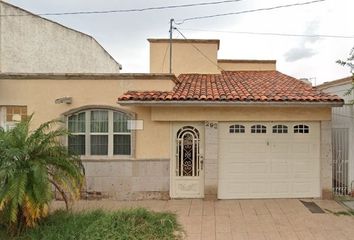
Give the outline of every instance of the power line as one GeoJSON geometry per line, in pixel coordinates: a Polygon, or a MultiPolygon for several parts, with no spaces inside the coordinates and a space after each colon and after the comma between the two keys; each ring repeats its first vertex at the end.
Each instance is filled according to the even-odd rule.
{"type": "Polygon", "coordinates": [[[236,34],[240,34],[259,35],[280,36],[289,37],[300,37],[319,38],[337,38],[350,39],[354,39],[354,36],[342,35],[337,35],[317,34],[298,34],[282,33],[262,32],[256,32],[240,31],[222,30],[204,29],[184,28],[180,28],[181,30],[192,31],[211,32],[225,33],[236,34]]]}
{"type": "Polygon", "coordinates": [[[202,16],[193,17],[182,19],[175,23],[178,25],[185,23],[183,22],[189,21],[203,19],[218,17],[233,15],[237,15],[241,14],[248,13],[263,11],[275,10],[276,9],[292,7],[306,5],[327,1],[325,0],[313,0],[315,1],[310,1],[306,2],[298,3],[283,5],[276,6],[272,7],[262,8],[247,10],[237,12],[233,12],[218,14],[202,16]]]}
{"type": "MultiPolygon", "coordinates": [[[[193,47],[194,48],[204,57],[210,62],[218,68],[222,70],[222,71],[226,71],[224,69],[212,60],[206,55],[196,46],[192,43],[190,43],[193,47]]],[[[189,40],[187,38],[178,28],[174,27],[174,31],[175,29],[185,40],[189,40]]]]}
{"type": "MultiPolygon", "coordinates": [[[[157,10],[172,9],[179,8],[183,8],[201,6],[216,5],[220,4],[238,2],[243,1],[241,0],[222,0],[224,1],[204,2],[194,3],[190,4],[174,5],[161,6],[153,7],[140,8],[130,9],[104,10],[106,11],[87,11],[67,12],[47,13],[43,13],[37,14],[35,15],[46,16],[55,16],[68,15],[99,14],[120,13],[139,12],[157,10]]],[[[0,15],[2,17],[23,16],[28,16],[31,14],[11,14],[7,15],[0,15]]]]}

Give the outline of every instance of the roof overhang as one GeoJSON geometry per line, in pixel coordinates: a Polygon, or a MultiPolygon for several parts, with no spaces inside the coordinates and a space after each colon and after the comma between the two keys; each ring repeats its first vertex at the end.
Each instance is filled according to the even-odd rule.
{"type": "Polygon", "coordinates": [[[344,105],[344,102],[339,102],[335,101],[331,102],[305,102],[283,101],[254,102],[236,101],[229,102],[225,101],[118,101],[117,103],[123,106],[171,106],[185,106],[183,107],[194,106],[208,107],[219,106],[242,107],[340,107],[344,105]]]}
{"type": "MultiPolygon", "coordinates": [[[[220,40],[218,39],[172,39],[172,43],[183,43],[206,44],[217,44],[217,49],[219,49],[220,44],[220,40]]],[[[170,39],[162,38],[148,38],[147,40],[151,43],[170,43],[170,39]]]]}
{"type": "Polygon", "coordinates": [[[340,79],[327,82],[325,82],[319,85],[315,86],[317,89],[324,90],[331,87],[339,86],[349,84],[353,84],[354,78],[354,76],[350,76],[348,77],[342,78],[340,79]]]}
{"type": "Polygon", "coordinates": [[[167,79],[171,80],[176,83],[180,82],[174,74],[160,73],[0,73],[0,79],[22,80],[26,79],[27,80],[41,80],[45,79],[52,80],[140,80],[138,79],[145,80],[162,80],[167,79]]]}

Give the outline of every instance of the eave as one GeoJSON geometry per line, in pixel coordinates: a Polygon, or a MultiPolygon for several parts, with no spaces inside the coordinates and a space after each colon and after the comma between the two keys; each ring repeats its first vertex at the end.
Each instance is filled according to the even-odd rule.
{"type": "Polygon", "coordinates": [[[288,101],[276,101],[258,102],[248,101],[250,102],[240,101],[138,101],[132,100],[130,101],[118,101],[117,103],[123,106],[178,106],[182,106],[186,107],[190,106],[211,107],[218,106],[241,107],[342,107],[345,103],[342,101],[326,101],[310,102],[302,101],[304,102],[288,101]]]}

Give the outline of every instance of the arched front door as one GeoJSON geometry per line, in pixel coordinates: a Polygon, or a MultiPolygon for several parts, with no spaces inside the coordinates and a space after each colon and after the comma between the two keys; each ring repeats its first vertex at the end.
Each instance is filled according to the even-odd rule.
{"type": "Polygon", "coordinates": [[[204,151],[204,126],[201,124],[190,123],[192,124],[174,124],[173,129],[173,153],[171,161],[171,197],[176,198],[199,198],[204,197],[204,164],[203,159],[204,151]]]}

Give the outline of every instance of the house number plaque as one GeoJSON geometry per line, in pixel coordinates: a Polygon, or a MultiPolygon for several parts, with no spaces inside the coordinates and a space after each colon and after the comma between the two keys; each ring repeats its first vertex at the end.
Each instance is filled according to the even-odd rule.
{"type": "Polygon", "coordinates": [[[205,124],[206,127],[217,129],[217,127],[218,123],[216,122],[212,122],[206,121],[205,124]]]}

